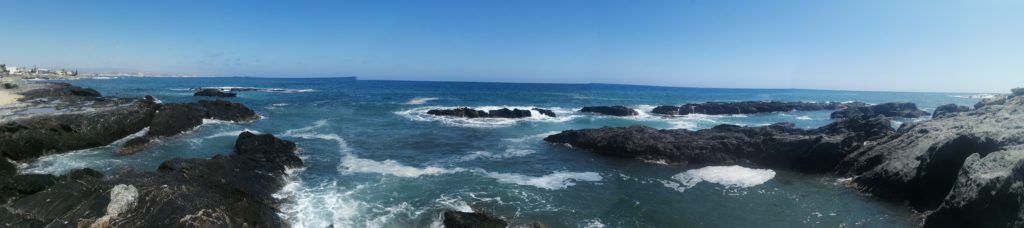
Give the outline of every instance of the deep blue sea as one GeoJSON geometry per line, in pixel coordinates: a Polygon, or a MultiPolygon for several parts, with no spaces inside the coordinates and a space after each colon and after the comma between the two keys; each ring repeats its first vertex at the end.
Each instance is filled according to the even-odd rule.
{"type": "Polygon", "coordinates": [[[918,223],[909,207],[876,199],[846,188],[838,177],[736,167],[701,168],[667,165],[654,161],[614,159],[543,142],[543,137],[563,130],[609,126],[646,125],[657,128],[703,129],[722,124],[757,126],[790,121],[803,128],[815,128],[829,123],[829,111],[795,112],[722,116],[695,115],[667,118],[645,114],[655,106],[711,101],[779,100],[784,101],[861,101],[872,103],[903,101],[914,102],[927,111],[946,103],[970,105],[977,101],[976,94],[871,92],[772,89],[709,89],[590,84],[537,84],[377,81],[348,78],[288,79],[250,78],[130,78],[69,80],[70,83],[97,89],[106,96],[139,97],[150,94],[165,102],[191,102],[202,98],[192,97],[192,87],[246,87],[274,89],[270,91],[239,92],[239,96],[228,100],[246,104],[264,118],[253,123],[208,122],[187,133],[159,140],[155,145],[137,154],[124,156],[114,153],[115,145],[44,157],[21,166],[26,172],[59,174],[75,168],[91,167],[113,175],[123,171],[154,171],[161,161],[177,157],[200,158],[232,153],[235,136],[245,130],[271,134],[296,142],[307,167],[291,171],[289,185],[276,196],[287,200],[280,212],[294,227],[436,227],[440,212],[445,209],[486,211],[517,223],[540,222],[550,227],[911,227],[918,223]],[[535,107],[555,110],[558,116],[520,119],[458,119],[426,115],[427,109],[465,107],[488,109],[503,107],[535,107]],[[622,105],[640,110],[641,115],[634,117],[608,117],[575,112],[581,107],[592,105],[622,105]]]}

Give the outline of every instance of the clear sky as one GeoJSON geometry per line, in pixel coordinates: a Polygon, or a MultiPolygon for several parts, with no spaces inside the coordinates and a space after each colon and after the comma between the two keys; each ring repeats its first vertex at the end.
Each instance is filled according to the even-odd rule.
{"type": "Polygon", "coordinates": [[[217,76],[306,77],[355,76],[364,79],[575,83],[612,83],[700,87],[845,89],[854,90],[1003,92],[1024,82],[1024,0],[907,1],[895,0],[719,1],[620,1],[525,0],[293,1],[38,1],[5,1],[0,4],[0,63],[97,69],[118,69],[217,76]]]}

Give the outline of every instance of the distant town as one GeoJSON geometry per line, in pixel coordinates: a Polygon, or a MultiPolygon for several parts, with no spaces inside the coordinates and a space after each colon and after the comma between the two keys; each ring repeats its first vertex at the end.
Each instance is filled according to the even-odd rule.
{"type": "Polygon", "coordinates": [[[0,64],[0,77],[19,77],[25,79],[73,79],[81,77],[146,77],[150,76],[155,77],[190,77],[195,75],[164,74],[141,72],[95,72],[81,73],[76,69],[58,68],[60,69],[40,68],[35,66],[29,67],[10,66],[5,64],[0,64]]]}

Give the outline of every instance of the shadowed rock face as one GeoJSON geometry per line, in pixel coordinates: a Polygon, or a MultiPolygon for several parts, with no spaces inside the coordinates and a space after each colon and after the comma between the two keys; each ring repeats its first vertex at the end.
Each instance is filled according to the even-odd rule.
{"type": "Polygon", "coordinates": [[[509,226],[507,222],[499,218],[483,213],[462,212],[449,210],[443,211],[443,223],[446,228],[505,228],[509,226]]]}
{"type": "Polygon", "coordinates": [[[966,112],[971,110],[971,108],[966,106],[959,106],[955,104],[948,104],[942,105],[937,107],[933,113],[932,118],[941,118],[953,115],[956,115],[956,113],[966,112]]]}
{"type": "Polygon", "coordinates": [[[285,167],[301,167],[301,160],[293,153],[296,149],[293,143],[265,135],[259,135],[243,132],[236,142],[236,153],[228,156],[219,155],[209,159],[177,159],[166,161],[154,172],[121,174],[115,177],[104,179],[94,175],[72,174],[60,177],[35,177],[46,189],[28,194],[21,194],[0,208],[0,219],[5,225],[14,227],[73,226],[83,227],[96,226],[121,227],[283,227],[287,224],[276,214],[279,201],[271,195],[284,186],[285,167]]]}
{"type": "MultiPolygon", "coordinates": [[[[448,109],[442,109],[428,110],[428,114],[440,116],[446,116],[468,118],[525,118],[533,116],[530,110],[516,109],[511,109],[505,108],[487,111],[471,109],[472,108],[462,107],[464,108],[448,109]]],[[[535,108],[533,109],[544,115],[553,117],[556,115],[550,110],[535,108]]]]}
{"type": "Polygon", "coordinates": [[[236,97],[237,95],[238,94],[228,92],[224,92],[218,89],[202,89],[194,93],[194,96],[200,96],[219,97],[236,97]]]}
{"type": "Polygon", "coordinates": [[[588,107],[583,107],[579,112],[587,112],[596,113],[604,115],[619,116],[634,116],[640,114],[636,110],[622,106],[590,106],[588,107]]]}
{"type": "Polygon", "coordinates": [[[241,104],[219,100],[211,101],[204,100],[197,103],[175,104],[168,104],[162,105],[154,117],[149,130],[149,135],[154,136],[171,136],[191,129],[202,124],[203,119],[212,119],[237,122],[254,120],[258,118],[254,111],[241,104]]]}
{"type": "Polygon", "coordinates": [[[41,98],[79,97],[99,97],[102,95],[97,91],[90,88],[77,87],[67,83],[49,83],[49,85],[43,88],[35,89],[20,93],[24,96],[19,100],[29,100],[41,98]]]}
{"type": "Polygon", "coordinates": [[[918,109],[916,104],[907,102],[908,103],[886,103],[864,107],[853,107],[834,112],[830,115],[832,119],[845,118],[850,118],[860,116],[872,116],[881,115],[889,117],[915,118],[929,115],[929,113],[918,109]]]}
{"type": "Polygon", "coordinates": [[[106,145],[139,131],[148,126],[153,118],[157,105],[153,103],[144,101],[139,101],[129,105],[106,110],[78,113],[54,115],[43,115],[19,119],[0,125],[0,152],[8,158],[18,161],[35,158],[39,156],[106,145]]]}
{"type": "Polygon", "coordinates": [[[772,101],[768,102],[760,101],[746,101],[744,102],[709,102],[698,104],[688,104],[680,106],[659,106],[652,110],[652,113],[664,115],[676,115],[699,114],[718,115],[763,113],[774,112],[805,111],[832,110],[865,106],[865,104],[860,102],[843,103],[835,102],[818,103],[804,102],[788,102],[772,101]]]}
{"type": "Polygon", "coordinates": [[[865,118],[846,119],[814,130],[800,129],[789,123],[783,123],[760,127],[743,127],[732,125],[720,125],[713,128],[696,131],[683,129],[659,130],[644,126],[618,127],[608,127],[597,129],[570,130],[546,137],[544,141],[569,144],[574,148],[587,149],[601,155],[648,160],[662,160],[668,162],[696,166],[706,165],[737,164],[771,167],[786,168],[810,172],[824,172],[829,171],[850,152],[856,149],[866,141],[876,140],[893,133],[888,120],[883,117],[865,118]]]}

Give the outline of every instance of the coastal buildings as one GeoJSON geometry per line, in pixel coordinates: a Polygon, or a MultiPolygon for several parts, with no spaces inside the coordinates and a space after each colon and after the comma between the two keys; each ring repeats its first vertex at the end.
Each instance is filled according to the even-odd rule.
{"type": "Polygon", "coordinates": [[[43,68],[39,68],[34,66],[30,68],[26,67],[22,67],[8,66],[5,64],[0,64],[0,76],[14,76],[37,77],[78,77],[78,70],[72,70],[62,69],[54,70],[43,68]]]}

